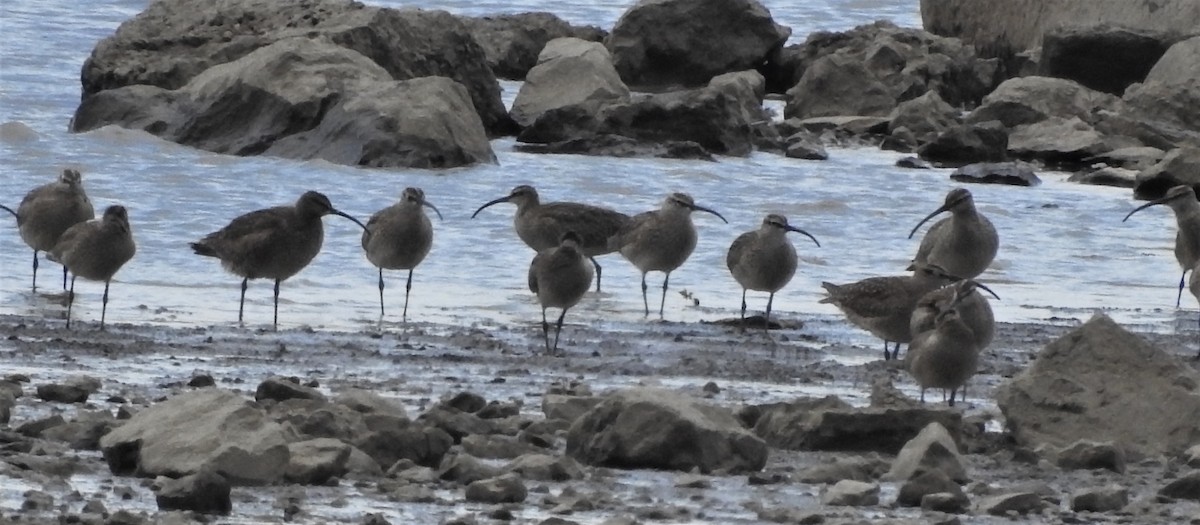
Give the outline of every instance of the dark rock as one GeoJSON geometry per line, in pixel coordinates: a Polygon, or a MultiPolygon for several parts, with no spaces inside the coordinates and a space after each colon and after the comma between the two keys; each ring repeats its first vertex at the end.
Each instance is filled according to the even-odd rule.
{"type": "Polygon", "coordinates": [[[274,420],[289,425],[305,438],[333,438],[349,442],[367,431],[364,414],[353,410],[341,404],[332,404],[322,400],[292,398],[270,405],[268,410],[274,420]]]}
{"type": "Polygon", "coordinates": [[[965,117],[968,123],[978,123],[997,120],[1009,128],[1042,121],[1052,117],[1069,118],[1076,117],[1091,125],[1096,123],[1101,110],[1116,110],[1120,105],[1120,99],[1108,94],[1089,89],[1071,80],[1045,77],[1020,77],[1007,80],[984,98],[982,104],[965,117]]]}
{"type": "Polygon", "coordinates": [[[811,404],[800,403],[796,404],[778,404],[766,410],[753,426],[754,432],[772,446],[795,450],[872,451],[894,454],[931,422],[940,422],[953,436],[960,433],[961,415],[955,412],[922,408],[913,409],[839,408],[825,409],[813,408],[811,404]]]}
{"type": "Polygon", "coordinates": [[[1058,117],[1051,117],[1039,122],[1018,126],[1010,132],[1008,140],[1008,153],[1016,159],[1039,161],[1046,163],[1073,167],[1081,164],[1088,158],[1111,149],[1103,136],[1091,126],[1076,117],[1065,119],[1058,117]]]}
{"type": "Polygon", "coordinates": [[[462,19],[484,52],[491,69],[498,77],[515,80],[524,80],[528,72],[537,64],[539,54],[548,42],[557,38],[572,37],[601,43],[606,35],[602,29],[591,26],[575,27],[552,13],[544,12],[529,12],[512,14],[500,14],[462,19]]]}
{"type": "Polygon", "coordinates": [[[65,419],[60,415],[56,414],[23,423],[15,428],[14,431],[24,436],[33,437],[41,437],[44,432],[51,429],[66,424],[65,419]]]}
{"type": "Polygon", "coordinates": [[[794,158],[806,160],[828,160],[828,154],[824,147],[818,142],[814,140],[806,133],[798,133],[785,139],[787,143],[785,155],[789,158],[794,158]]]}
{"type": "Polygon", "coordinates": [[[408,459],[420,465],[435,468],[454,444],[453,438],[443,430],[418,424],[408,424],[400,427],[375,429],[358,438],[353,444],[372,458],[381,466],[390,466],[402,459],[408,459]]]}
{"type": "Polygon", "coordinates": [[[837,506],[871,506],[879,504],[879,496],[880,486],[876,483],[870,483],[852,480],[842,480],[827,488],[821,497],[821,502],[826,505],[837,506]]]}
{"type": "Polygon", "coordinates": [[[194,376],[188,381],[187,386],[195,388],[199,388],[215,386],[215,379],[209,374],[199,374],[194,376]]]}
{"type": "Polygon", "coordinates": [[[1200,147],[1196,148],[1186,147],[1171,150],[1156,164],[1138,174],[1134,188],[1134,198],[1148,200],[1160,198],[1171,188],[1178,185],[1191,185],[1195,189],[1200,189],[1200,147]]]}
{"type": "Polygon", "coordinates": [[[1074,182],[1082,184],[1109,186],[1127,188],[1133,188],[1135,185],[1137,173],[1136,171],[1115,167],[1106,167],[1090,172],[1073,173],[1068,179],[1068,182],[1074,182]]]}
{"type": "Polygon", "coordinates": [[[0,425],[7,425],[11,418],[12,409],[16,406],[16,400],[8,391],[0,390],[0,425]]]}
{"type": "Polygon", "coordinates": [[[402,418],[407,418],[406,410],[403,405],[392,399],[386,398],[372,391],[360,389],[348,389],[338,393],[334,400],[336,404],[344,406],[352,410],[365,414],[373,413],[390,415],[402,418]]]}
{"type": "Polygon", "coordinates": [[[987,497],[979,501],[977,505],[980,512],[997,516],[1004,516],[1011,512],[1023,515],[1040,512],[1046,506],[1040,495],[1032,492],[1018,492],[987,497]]]}
{"type": "Polygon", "coordinates": [[[757,68],[770,61],[791,34],[790,29],[775,23],[767,9],[756,0],[662,0],[638,2],[628,9],[615,24],[606,42],[620,76],[629,85],[643,87],[668,86],[698,86],[706,84],[711,78],[724,73],[757,68]]]}
{"type": "Polygon", "coordinates": [[[461,442],[464,451],[479,458],[496,459],[511,459],[521,455],[538,451],[538,447],[520,441],[509,436],[489,435],[471,435],[463,438],[461,442]]]}
{"type": "Polygon", "coordinates": [[[367,513],[363,518],[361,525],[393,525],[380,513],[367,513]]]}
{"type": "Polygon", "coordinates": [[[268,400],[279,401],[291,399],[305,399],[319,401],[325,401],[325,396],[315,389],[300,384],[298,380],[294,378],[273,377],[267,379],[258,385],[255,394],[255,400],[261,402],[268,400]]]}
{"type": "Polygon", "coordinates": [[[1071,510],[1078,512],[1112,512],[1124,508],[1129,502],[1128,490],[1118,486],[1084,489],[1074,492],[1071,497],[1071,510]]]}
{"type": "Polygon", "coordinates": [[[517,416],[520,412],[521,404],[517,402],[509,402],[491,401],[475,414],[482,419],[497,419],[517,416]]]}
{"type": "Polygon", "coordinates": [[[781,122],[779,126],[781,133],[789,136],[801,131],[817,134],[827,131],[833,131],[839,135],[852,136],[858,136],[879,135],[887,132],[890,122],[887,117],[867,116],[831,116],[829,117],[815,117],[802,119],[796,118],[787,119],[781,122]]]}
{"type": "Polygon", "coordinates": [[[234,483],[245,484],[260,484],[281,481],[288,459],[288,449],[284,437],[286,432],[280,425],[271,420],[261,408],[235,393],[215,388],[208,388],[185,392],[146,408],[101,438],[100,447],[113,474],[147,476],[192,474],[204,471],[214,472],[234,483]]]}
{"type": "Polygon", "coordinates": [[[1166,152],[1158,148],[1147,146],[1133,147],[1120,148],[1102,153],[1083,160],[1090,163],[1102,163],[1108,166],[1133,170],[1144,170],[1156,164],[1164,158],[1166,152]]]}
{"type": "Polygon", "coordinates": [[[1124,104],[1111,129],[1101,131],[1135,137],[1147,145],[1167,149],[1184,146],[1200,147],[1200,82],[1196,81],[1195,63],[1200,62],[1200,36],[1195,36],[1173,45],[1153,67],[1143,83],[1130,86],[1122,98],[1124,104]]]}
{"type": "Polygon", "coordinates": [[[450,481],[463,485],[468,485],[476,481],[493,478],[501,474],[501,469],[484,463],[477,458],[465,453],[450,454],[445,457],[438,469],[437,475],[439,479],[450,481]]]}
{"type": "Polygon", "coordinates": [[[998,163],[977,163],[965,165],[952,172],[950,179],[960,182],[994,184],[1002,184],[1022,186],[1035,186],[1040,184],[1042,180],[1035,174],[1033,165],[1022,162],[1000,162],[998,163]]]}
{"type": "Polygon", "coordinates": [[[784,114],[788,118],[803,118],[855,115],[886,117],[896,106],[897,101],[893,93],[864,66],[861,61],[847,54],[834,54],[817,59],[804,73],[793,87],[787,91],[788,99],[784,114]]]}
{"type": "Polygon", "coordinates": [[[1085,440],[1080,440],[1058,452],[1057,465],[1065,470],[1084,469],[1105,469],[1124,474],[1126,461],[1124,451],[1119,444],[1111,442],[1101,443],[1085,440]]]}
{"type": "Polygon", "coordinates": [[[40,437],[65,442],[72,448],[78,450],[99,450],[101,438],[119,424],[115,417],[108,411],[87,411],[78,413],[74,420],[46,428],[40,433],[40,437]]]}
{"type": "Polygon", "coordinates": [[[938,135],[953,126],[959,124],[959,111],[947,103],[934,91],[928,91],[919,97],[902,102],[894,108],[888,116],[890,120],[888,129],[889,134],[899,127],[905,127],[916,137],[918,144],[930,142],[938,135]]]}
{"type": "Polygon", "coordinates": [[[931,169],[933,165],[917,157],[908,156],[910,157],[904,157],[898,160],[895,165],[898,167],[912,169],[931,169]]]}
{"type": "Polygon", "coordinates": [[[940,134],[931,142],[919,147],[918,153],[921,158],[935,163],[950,166],[959,166],[976,162],[998,162],[1007,159],[1008,135],[1003,126],[994,121],[975,124],[965,124],[952,127],[940,134]]]}
{"type": "Polygon", "coordinates": [[[474,482],[468,485],[466,489],[466,501],[495,504],[506,503],[519,503],[524,501],[527,495],[527,490],[521,479],[516,474],[505,474],[498,477],[474,482]]]}
{"type": "Polygon", "coordinates": [[[767,446],[763,441],[745,430],[727,409],[709,405],[671,391],[638,388],[621,391],[608,397],[599,405],[575,421],[567,436],[567,454],[587,464],[624,468],[651,468],[689,471],[695,469],[702,473],[718,471],[732,472],[760,470],[766,462],[767,446]]]}
{"type": "Polygon", "coordinates": [[[523,479],[530,480],[560,482],[583,479],[584,473],[581,465],[575,460],[568,456],[557,457],[544,454],[527,454],[517,458],[504,467],[505,470],[519,474],[523,479]]]}
{"type": "Polygon", "coordinates": [[[1200,428],[1193,423],[1200,419],[1200,396],[1196,395],[1200,376],[1172,355],[1151,345],[1139,336],[1130,333],[1103,314],[1097,314],[1085,324],[1046,346],[1027,369],[997,390],[997,402],[1017,443],[1032,448],[1042,445],[1062,447],[1083,439],[1120,442],[1127,453],[1154,455],[1179,453],[1200,440],[1200,428]]]}
{"type": "Polygon", "coordinates": [[[1196,501],[1200,501],[1200,470],[1194,470],[1172,481],[1157,492],[1160,496],[1177,499],[1184,499],[1196,501]]]}
{"type": "Polygon", "coordinates": [[[1073,80],[1091,89],[1121,96],[1129,85],[1143,81],[1154,65],[1168,49],[1170,42],[1164,34],[1102,24],[1093,26],[1068,26],[1049,29],[1043,37],[1040,67],[1045,76],[1063,78],[1073,80]]]}
{"type": "Polygon", "coordinates": [[[39,385],[36,390],[36,398],[46,401],[64,403],[82,403],[86,402],[90,394],[89,390],[79,385],[71,384],[48,384],[44,385],[39,385]]]}
{"type": "Polygon", "coordinates": [[[924,498],[931,494],[948,493],[952,495],[951,499],[964,502],[969,500],[959,485],[951,480],[941,470],[930,470],[914,477],[902,484],[899,490],[896,503],[901,506],[914,507],[920,506],[924,498]]]}
{"type": "Polygon", "coordinates": [[[795,475],[798,481],[811,484],[832,484],[845,479],[860,481],[872,481],[880,478],[888,469],[888,462],[876,456],[851,456],[842,458],[837,458],[832,461],[811,466],[800,471],[795,475]]]}
{"type": "Polygon", "coordinates": [[[165,481],[156,492],[156,499],[159,510],[185,510],[205,514],[216,514],[227,515],[232,511],[231,488],[229,481],[219,474],[205,470],[200,472],[177,479],[165,481]]]}
{"type": "Polygon", "coordinates": [[[954,481],[961,483],[969,481],[963,461],[958,451],[958,446],[945,428],[935,421],[927,426],[901,449],[887,474],[887,480],[908,480],[918,473],[930,470],[940,470],[954,481]]]}
{"type": "Polygon", "coordinates": [[[485,420],[471,413],[463,412],[447,406],[435,406],[418,416],[417,421],[442,430],[451,436],[457,444],[467,435],[483,435],[495,433],[495,424],[490,420],[485,420]]]}
{"type": "Polygon", "coordinates": [[[1182,457],[1184,464],[1194,468],[1200,468],[1200,444],[1192,446],[1185,451],[1182,457]]]}
{"type": "Polygon", "coordinates": [[[460,392],[444,403],[444,405],[462,412],[471,413],[476,413],[487,405],[487,400],[481,395],[471,392],[460,392]]]}
{"type": "Polygon", "coordinates": [[[964,514],[969,510],[970,501],[961,491],[957,493],[949,492],[942,492],[923,495],[920,501],[920,506],[922,510],[955,514],[964,514]]]}
{"type": "Polygon", "coordinates": [[[322,485],[330,479],[343,477],[348,471],[348,465],[352,450],[351,446],[337,439],[319,438],[288,444],[289,460],[284,473],[284,479],[291,483],[310,485],[322,485]]]}

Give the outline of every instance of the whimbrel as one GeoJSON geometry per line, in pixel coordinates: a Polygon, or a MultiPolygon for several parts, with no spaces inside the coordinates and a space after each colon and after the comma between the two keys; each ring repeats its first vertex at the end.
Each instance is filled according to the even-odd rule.
{"type": "Polygon", "coordinates": [[[697,242],[696,231],[690,215],[696,210],[714,214],[727,224],[728,222],[722,215],[711,209],[696,204],[690,195],[676,192],[670,195],[663,201],[659,210],[644,212],[632,217],[627,225],[609,239],[609,249],[619,249],[622,255],[642,272],[641,285],[646,316],[649,315],[647,293],[646,274],[651,271],[664,271],[663,294],[660,304],[660,318],[663,314],[670,273],[684,263],[693,251],[697,242]]]}
{"type": "Polygon", "coordinates": [[[1136,208],[1127,214],[1123,222],[1135,213],[1152,206],[1164,204],[1171,208],[1175,215],[1178,229],[1174,251],[1177,260],[1182,270],[1176,307],[1179,307],[1187,273],[1200,262],[1200,204],[1192,187],[1187,185],[1179,185],[1169,189],[1164,196],[1136,208]]]}
{"type": "Polygon", "coordinates": [[[110,281],[117,271],[135,255],[136,248],[131,232],[126,209],[122,206],[114,205],[107,208],[102,217],[73,225],[62,233],[54,247],[49,252],[50,260],[63,264],[72,274],[68,296],[67,328],[70,328],[71,312],[75,295],[73,290],[76,277],[105,282],[105,287],[102,303],[102,314],[100,328],[104,329],[110,281]]]}
{"type": "Polygon", "coordinates": [[[914,263],[908,268],[913,273],[909,276],[896,276],[874,277],[843,285],[838,285],[826,282],[821,283],[829,295],[818,302],[836,305],[853,324],[870,332],[884,341],[884,360],[898,358],[900,344],[911,342],[913,335],[910,330],[910,319],[919,299],[927,293],[959,279],[938,266],[930,263],[914,263]],[[895,342],[895,351],[889,353],[888,342],[895,342]]]}
{"type": "Polygon", "coordinates": [[[242,323],[245,297],[249,279],[265,278],[274,279],[274,311],[273,324],[277,329],[279,287],[281,282],[294,275],[307,266],[320,250],[323,242],[323,230],[322,217],[329,214],[339,215],[353,221],[366,231],[366,226],[353,217],[334,208],[326,195],[309,190],[301,196],[293,206],[281,206],[254,211],[236,218],[223,228],[190,245],[196,254],[220,259],[224,268],[234,274],[243,277],[238,320],[242,323]]]}
{"type": "Polygon", "coordinates": [[[915,336],[936,327],[936,319],[939,314],[951,308],[951,304],[957,296],[958,303],[955,307],[960,318],[974,332],[976,347],[981,351],[986,349],[994,338],[995,330],[994,314],[989,302],[978,290],[983,289],[997,299],[1000,299],[990,288],[976,281],[967,279],[929,292],[920,298],[910,320],[910,332],[915,336]]]}
{"type": "Polygon", "coordinates": [[[402,319],[406,319],[408,302],[412,284],[413,269],[422,262],[431,248],[433,232],[430,220],[421,208],[426,206],[436,212],[440,220],[442,217],[439,210],[425,199],[424,192],[418,188],[409,187],[404,190],[399,202],[376,213],[369,219],[361,241],[368,260],[379,269],[380,316],[384,316],[384,286],[383,269],[409,270],[405,289],[406,293],[402,319]]]}
{"type": "MultiPolygon", "coordinates": [[[[73,225],[94,219],[95,215],[93,207],[83,189],[80,172],[72,169],[64,169],[56,181],[35,188],[26,195],[16,211],[3,207],[16,217],[20,236],[24,242],[34,250],[32,262],[33,275],[32,288],[36,291],[37,270],[39,265],[38,251],[48,252],[54,248],[61,235],[73,225]]],[[[63,273],[63,288],[67,287],[67,268],[64,264],[63,273]]]]}
{"type": "Polygon", "coordinates": [[[764,330],[769,330],[770,315],[774,294],[787,284],[794,275],[797,265],[797,257],[795,247],[785,238],[788,231],[797,232],[809,237],[819,247],[817,239],[805,231],[789,224],[785,216],[777,214],[769,214],[763,220],[759,229],[740,234],[730,246],[726,259],[727,266],[737,282],[742,286],[741,319],[744,329],[747,290],[764,291],[770,293],[765,313],[764,330]]]}
{"type": "Polygon", "coordinates": [[[530,291],[536,295],[542,308],[542,327],[547,353],[555,356],[563,322],[567,310],[577,304],[590,287],[594,269],[585,259],[580,236],[571,231],[563,234],[558,247],[540,251],[532,260],[528,274],[528,284],[530,291]],[[549,327],[546,317],[546,310],[551,307],[562,309],[556,324],[556,332],[553,345],[549,342],[548,331],[549,327]]]}
{"type": "Polygon", "coordinates": [[[909,235],[910,240],[923,223],[948,210],[952,215],[933,224],[922,239],[913,261],[931,263],[939,266],[949,273],[964,279],[974,278],[980,274],[991,264],[998,250],[999,242],[997,233],[991,222],[976,209],[970,192],[962,187],[949,191],[942,205],[917,224],[909,235]]]}
{"type": "Polygon", "coordinates": [[[571,202],[540,203],[538,192],[530,185],[520,185],[512,189],[509,195],[487,202],[475,211],[472,218],[484,209],[497,203],[512,202],[518,206],[514,218],[514,227],[520,239],[531,248],[538,252],[559,246],[560,238],[568,231],[573,231],[581,240],[580,245],[584,255],[590,259],[596,271],[597,291],[600,291],[602,269],[594,257],[616,251],[608,246],[608,239],[629,222],[629,216],[611,209],[571,202]]]}
{"type": "Polygon", "coordinates": [[[950,308],[938,314],[935,320],[935,328],[922,333],[912,340],[906,360],[909,372],[921,387],[921,401],[924,402],[924,393],[927,388],[937,388],[950,390],[949,405],[954,407],[956,394],[976,372],[980,350],[975,344],[975,335],[961,317],[957,307],[959,298],[952,294],[950,308]]]}

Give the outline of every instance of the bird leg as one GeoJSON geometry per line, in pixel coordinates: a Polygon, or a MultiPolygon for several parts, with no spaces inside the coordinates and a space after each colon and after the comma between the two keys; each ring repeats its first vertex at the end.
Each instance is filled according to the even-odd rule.
{"type": "Polygon", "coordinates": [[[1176,308],[1180,308],[1182,293],[1185,287],[1185,277],[1187,274],[1188,270],[1184,270],[1181,276],[1178,291],[1176,308]]]}
{"type": "Polygon", "coordinates": [[[549,325],[546,319],[546,307],[542,307],[542,324],[544,340],[545,345],[547,353],[551,352],[549,339],[548,336],[548,331],[549,325]]]}
{"type": "Polygon", "coordinates": [[[36,281],[38,265],[38,259],[37,255],[38,253],[36,249],[33,254],[32,268],[33,272],[33,277],[32,288],[35,293],[36,291],[36,281]]]}
{"type": "Polygon", "coordinates": [[[62,270],[63,268],[63,289],[65,290],[67,287],[67,279],[68,269],[66,265],[64,264],[62,270]]]}
{"type": "Polygon", "coordinates": [[[409,296],[412,286],[412,281],[413,269],[409,269],[409,271],[405,289],[406,293],[402,316],[402,321],[406,321],[407,312],[407,308],[409,300],[409,296]]]}
{"type": "Polygon", "coordinates": [[[956,390],[952,389],[950,393],[950,396],[948,404],[952,407],[955,405],[955,400],[956,390]]]}
{"type": "Polygon", "coordinates": [[[764,318],[764,334],[770,344],[771,350],[771,356],[775,358],[776,352],[776,344],[769,331],[770,316],[773,300],[774,292],[770,292],[768,301],[764,318]]]}
{"type": "Polygon", "coordinates": [[[747,307],[746,298],[746,290],[747,289],[743,288],[743,293],[741,302],[740,325],[740,330],[743,334],[746,329],[746,325],[745,314],[747,307]]]}
{"type": "Polygon", "coordinates": [[[68,308],[67,313],[66,328],[70,329],[71,312],[75,295],[73,289],[75,280],[76,279],[72,278],[70,284],[70,288],[68,292],[68,308]]]}
{"type": "Polygon", "coordinates": [[[920,391],[920,402],[923,403],[925,402],[925,394],[926,388],[922,387],[920,391]]]}
{"type": "Polygon", "coordinates": [[[884,357],[885,361],[890,360],[891,358],[889,351],[888,345],[888,341],[884,339],[884,357]]]}
{"type": "Polygon", "coordinates": [[[106,280],[104,293],[102,297],[102,315],[101,319],[100,330],[103,331],[105,324],[106,309],[108,300],[108,293],[109,289],[110,281],[106,280]]]}
{"type": "Polygon", "coordinates": [[[381,321],[384,316],[384,288],[383,271],[382,267],[379,268],[378,285],[379,294],[380,302],[380,315],[381,321]]]}
{"type": "Polygon", "coordinates": [[[641,286],[645,311],[645,316],[648,317],[649,313],[647,297],[647,291],[648,287],[646,283],[646,273],[643,272],[641,286]]]}
{"type": "Polygon", "coordinates": [[[553,346],[553,349],[551,353],[552,356],[558,356],[557,347],[559,340],[564,319],[567,308],[564,308],[561,313],[557,321],[556,326],[556,333],[553,346]]]}
{"type": "Polygon", "coordinates": [[[589,257],[590,260],[594,267],[596,276],[596,291],[598,294],[601,290],[601,281],[602,269],[594,257],[589,257]]]}
{"type": "Polygon", "coordinates": [[[660,302],[660,319],[662,319],[665,305],[665,295],[668,289],[669,277],[670,272],[666,272],[664,278],[661,301],[660,302]]]}
{"type": "Polygon", "coordinates": [[[278,301],[280,284],[280,280],[276,278],[274,286],[274,304],[273,327],[277,331],[278,307],[278,301]]]}
{"type": "Polygon", "coordinates": [[[248,278],[244,278],[241,285],[241,294],[239,304],[239,314],[238,319],[239,325],[243,323],[244,300],[245,296],[248,286],[248,278]]]}

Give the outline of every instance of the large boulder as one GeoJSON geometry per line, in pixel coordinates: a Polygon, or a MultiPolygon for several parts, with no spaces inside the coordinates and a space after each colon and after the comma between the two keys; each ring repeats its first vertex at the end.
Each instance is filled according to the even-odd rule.
{"type": "Polygon", "coordinates": [[[893,454],[897,453],[930,423],[937,422],[953,436],[961,435],[961,415],[954,412],[921,408],[856,408],[826,400],[799,400],[789,403],[779,403],[759,408],[759,414],[752,424],[754,432],[772,446],[792,450],[871,451],[893,454]]]}
{"type": "Polygon", "coordinates": [[[210,151],[239,155],[265,154],[300,159],[319,158],[337,163],[360,166],[396,166],[439,168],[496,161],[485,132],[465,88],[446,77],[429,77],[396,82],[386,70],[358,52],[339,46],[328,40],[299,37],[279,41],[257,49],[233,61],[210,67],[176,90],[140,85],[109,89],[84,98],[72,122],[73,131],[85,131],[109,124],[145,130],[169,140],[210,151]]]}
{"type": "Polygon", "coordinates": [[[547,110],[589,102],[626,101],[630,98],[629,90],[613,67],[612,58],[602,44],[571,38],[560,38],[548,42],[539,56],[537,65],[530,69],[526,81],[519,90],[510,113],[513,119],[521,126],[528,126],[547,110]]]}
{"type": "Polygon", "coordinates": [[[1200,147],[1185,147],[1171,150],[1157,163],[1139,173],[1136,178],[1134,188],[1134,198],[1148,200],[1160,198],[1172,187],[1180,185],[1190,185],[1200,190],[1200,147]]]}
{"type": "Polygon", "coordinates": [[[84,100],[98,93],[125,86],[146,85],[172,90],[186,86],[194,77],[216,65],[236,60],[259,48],[290,37],[324,38],[369,58],[397,81],[429,76],[445,76],[464,84],[486,130],[494,136],[515,131],[500,98],[499,86],[483,51],[464,22],[444,11],[371,7],[352,0],[306,0],[282,4],[268,0],[231,0],[219,2],[198,2],[190,0],[163,0],[150,3],[144,11],[121,25],[115,34],[99,42],[84,65],[81,76],[84,100]]]}
{"type": "Polygon", "coordinates": [[[803,118],[848,115],[887,116],[898,102],[894,93],[856,58],[847,53],[839,53],[820,58],[807,68],[800,80],[787,92],[787,103],[784,114],[786,118],[803,118]]]}
{"type": "Polygon", "coordinates": [[[1018,126],[1011,131],[1008,138],[1008,152],[1014,158],[1024,160],[1039,161],[1049,164],[1074,166],[1083,164],[1086,159],[1111,149],[1103,136],[1091,126],[1077,117],[1064,118],[1052,117],[1045,120],[1018,126]]]}
{"type": "Polygon", "coordinates": [[[1127,451],[1152,455],[1181,453],[1200,439],[1200,375],[1176,358],[1126,330],[1104,314],[1098,314],[1082,326],[1046,346],[1030,367],[998,390],[997,402],[1015,439],[1022,445],[1032,448],[1044,445],[1064,447],[1082,439],[1115,442],[1127,451]]]}
{"type": "Polygon", "coordinates": [[[775,55],[790,35],[790,29],[775,23],[766,7],[756,0],[640,0],[626,11],[616,23],[605,43],[613,56],[615,67],[627,84],[638,87],[673,86],[694,87],[704,85],[713,77],[723,73],[751,69],[761,66],[775,55]]]}
{"type": "Polygon", "coordinates": [[[1088,88],[1118,96],[1122,95],[1129,85],[1142,81],[1171,44],[1164,34],[1143,30],[1137,30],[1106,24],[1096,26],[1070,26],[1053,28],[1045,33],[1039,66],[1042,75],[1073,80],[1088,88]]]}
{"type": "Polygon", "coordinates": [[[959,123],[959,111],[946,102],[934,91],[929,91],[919,97],[900,103],[889,115],[888,130],[890,134],[900,127],[908,129],[916,138],[919,145],[932,141],[936,136],[959,123]]]}
{"type": "Polygon", "coordinates": [[[270,419],[262,408],[235,393],[213,387],[181,394],[141,410],[121,426],[115,428],[100,440],[100,447],[111,471],[117,475],[160,476],[179,477],[207,470],[217,473],[236,484],[263,484],[281,481],[289,460],[289,452],[284,428],[270,419]]]}
{"type": "Polygon", "coordinates": [[[998,162],[1007,159],[1008,143],[1008,136],[1003,126],[997,120],[978,123],[970,123],[955,125],[938,134],[933,140],[919,147],[917,151],[921,158],[940,165],[955,167],[978,162],[998,162]]]}
{"type": "Polygon", "coordinates": [[[1167,149],[1178,146],[1200,147],[1200,35],[1173,45],[1154,66],[1147,75],[1144,82],[1131,86],[1123,96],[1124,107],[1119,119],[1114,119],[1112,132],[1136,137],[1148,145],[1167,149]]]}
{"type": "Polygon", "coordinates": [[[981,98],[995,87],[999,61],[995,59],[979,59],[974,48],[954,38],[944,38],[919,29],[898,27],[891,22],[879,21],[842,32],[817,32],[810,34],[803,44],[787,46],[781,53],[780,64],[775,68],[766,68],[769,92],[783,92],[794,86],[821,58],[840,53],[861,65],[887,87],[888,92],[899,101],[911,99],[929,91],[935,91],[944,100],[954,106],[976,106],[981,98]]]}
{"type": "Polygon", "coordinates": [[[1103,109],[1116,109],[1121,102],[1117,97],[1087,88],[1071,80],[1055,78],[1034,76],[1010,79],[1004,82],[982,100],[982,104],[965,117],[967,121],[974,123],[997,120],[1009,128],[1037,122],[1053,117],[1069,118],[1076,117],[1090,124],[1097,122],[1097,114],[1103,109]]]}
{"type": "Polygon", "coordinates": [[[689,471],[696,469],[703,473],[757,471],[765,465],[768,453],[766,443],[746,430],[728,409],[711,405],[672,391],[644,388],[635,388],[615,393],[576,421],[569,430],[567,438],[567,454],[587,464],[620,468],[647,468],[689,471]]]}
{"type": "Polygon", "coordinates": [[[920,6],[924,29],[939,35],[957,37],[992,54],[1018,52],[1042,45],[1042,39],[1049,29],[1066,25],[1096,25],[1105,23],[1118,24],[1129,29],[1170,32],[1184,34],[1195,30],[1196,21],[1200,19],[1200,3],[1190,0],[1159,0],[1151,1],[1109,0],[1007,0],[1000,2],[989,0],[920,0],[920,6]]]}
{"type": "Polygon", "coordinates": [[[489,65],[498,77],[515,80],[524,80],[528,71],[537,64],[539,55],[548,42],[558,38],[571,37],[600,43],[607,33],[593,26],[575,27],[552,13],[544,12],[513,13],[476,17],[467,17],[462,19],[484,51],[489,65]]]}

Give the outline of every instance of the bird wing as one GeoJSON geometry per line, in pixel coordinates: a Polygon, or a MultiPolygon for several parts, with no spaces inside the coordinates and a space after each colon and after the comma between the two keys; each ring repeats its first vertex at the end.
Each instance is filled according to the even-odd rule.
{"type": "Polygon", "coordinates": [[[874,277],[844,285],[823,284],[830,295],[820,302],[832,303],[843,309],[865,318],[884,317],[896,314],[908,306],[911,301],[908,291],[903,285],[906,277],[874,277]]]}
{"type": "Polygon", "coordinates": [[[92,220],[75,224],[69,228],[60,236],[53,249],[47,254],[47,258],[52,261],[62,264],[65,258],[67,253],[74,249],[78,242],[89,234],[89,231],[99,229],[100,225],[100,220],[92,220]]]}
{"type": "Polygon", "coordinates": [[[530,291],[536,295],[539,293],[539,287],[537,277],[537,268],[547,252],[543,251],[538,253],[537,253],[530,263],[528,274],[528,287],[530,291]]]}
{"type": "Polygon", "coordinates": [[[631,219],[628,215],[612,210],[600,207],[575,203],[547,203],[538,207],[538,219],[542,224],[551,225],[558,230],[556,237],[567,231],[573,231],[580,236],[583,246],[592,249],[602,249],[608,247],[608,239],[621,230],[631,219]]]}
{"type": "Polygon", "coordinates": [[[755,232],[747,232],[738,236],[731,245],[728,251],[726,259],[727,266],[731,272],[739,262],[744,252],[754,238],[755,232]]]}
{"type": "Polygon", "coordinates": [[[917,253],[913,259],[917,262],[928,262],[928,257],[938,242],[942,235],[948,235],[942,231],[949,227],[950,218],[944,218],[934,223],[923,237],[919,246],[917,253]]]}
{"type": "Polygon", "coordinates": [[[657,215],[657,210],[640,213],[629,218],[627,222],[612,236],[608,239],[608,245],[609,249],[615,250],[619,249],[629,243],[633,239],[633,234],[639,230],[641,226],[652,220],[657,215]]]}
{"type": "Polygon", "coordinates": [[[220,245],[247,242],[249,238],[262,238],[265,233],[284,230],[288,228],[286,217],[287,213],[280,212],[290,207],[278,207],[253,211],[236,218],[223,228],[204,237],[199,243],[215,248],[219,253],[220,245]]]}

